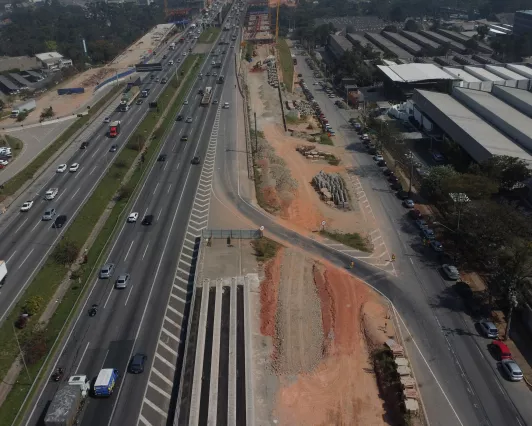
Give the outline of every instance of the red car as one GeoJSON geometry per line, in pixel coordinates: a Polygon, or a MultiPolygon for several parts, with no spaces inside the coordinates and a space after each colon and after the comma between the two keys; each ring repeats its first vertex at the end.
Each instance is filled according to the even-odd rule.
{"type": "Polygon", "coordinates": [[[493,340],[491,344],[490,345],[490,349],[491,351],[499,361],[512,358],[511,353],[509,349],[506,344],[501,341],[497,340],[493,340]]]}

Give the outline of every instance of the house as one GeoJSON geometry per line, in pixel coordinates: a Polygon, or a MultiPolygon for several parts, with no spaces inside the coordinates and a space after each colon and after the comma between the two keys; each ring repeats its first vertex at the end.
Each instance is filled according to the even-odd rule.
{"type": "Polygon", "coordinates": [[[62,55],[57,52],[47,52],[45,53],[36,54],[35,56],[41,64],[43,69],[44,68],[52,72],[57,71],[63,68],[68,67],[73,65],[72,60],[64,58],[62,55]]]}

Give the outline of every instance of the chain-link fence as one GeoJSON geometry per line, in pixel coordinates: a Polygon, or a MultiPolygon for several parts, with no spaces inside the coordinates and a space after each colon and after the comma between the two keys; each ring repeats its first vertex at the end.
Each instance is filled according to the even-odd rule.
{"type": "Polygon", "coordinates": [[[202,238],[225,239],[225,238],[248,239],[258,239],[262,237],[263,233],[260,229],[248,230],[221,229],[206,229],[202,231],[202,238]]]}

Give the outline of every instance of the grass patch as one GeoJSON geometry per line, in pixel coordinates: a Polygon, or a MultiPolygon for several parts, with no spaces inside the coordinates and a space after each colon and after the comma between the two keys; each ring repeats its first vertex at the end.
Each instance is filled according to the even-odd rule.
{"type": "Polygon", "coordinates": [[[289,114],[285,115],[285,119],[286,123],[291,124],[295,124],[293,125],[305,123],[307,121],[307,117],[299,117],[292,115],[287,115],[289,114]]]}
{"type": "Polygon", "coordinates": [[[323,230],[319,232],[323,236],[337,241],[347,246],[363,251],[368,252],[372,252],[371,247],[369,242],[367,238],[363,237],[357,233],[343,233],[335,231],[329,231],[323,230]]]}
{"type": "MultiPolygon", "coordinates": [[[[100,261],[100,256],[105,250],[118,222],[124,219],[124,213],[129,201],[134,195],[134,189],[143,177],[147,166],[154,161],[167,128],[171,126],[197,74],[193,72],[179,84],[173,78],[158,99],[159,111],[171,108],[145,152],[145,166],[136,166],[127,186],[131,190],[120,192],[121,181],[138,156],[138,140],[151,132],[162,115],[156,111],[149,112],[115,160],[89,199],[64,235],[63,241],[72,241],[79,249],[85,243],[92,230],[116,193],[128,194],[119,197],[104,225],[98,234],[88,253],[88,261],[76,272],[75,277],[43,332],[47,351],[33,364],[28,366],[31,378],[35,379],[64,324],[68,322],[78,306],[76,304],[81,293],[85,290],[94,269],[100,261]],[[177,86],[181,90],[174,103],[169,104],[177,86]]],[[[40,316],[67,272],[67,268],[54,262],[52,254],[30,284],[22,297],[0,328],[0,341],[3,349],[0,353],[0,374],[3,378],[18,354],[12,325],[27,300],[37,295],[42,297],[43,302],[35,314],[35,318],[40,316]]],[[[12,424],[31,386],[26,374],[22,371],[16,383],[0,408],[0,424],[12,424]]],[[[17,335],[23,347],[31,339],[35,324],[30,321],[26,329],[17,331],[17,335]]],[[[189,55],[182,65],[185,72],[201,63],[204,55],[199,55],[199,59],[194,66],[198,55],[189,55]]],[[[34,392],[38,390],[37,385],[34,392]]]]}
{"type": "Polygon", "coordinates": [[[0,202],[17,192],[27,181],[32,179],[37,171],[55,154],[60,151],[63,147],[77,131],[90,121],[94,116],[98,114],[108,101],[114,97],[123,90],[124,85],[118,85],[93,106],[90,109],[88,114],[80,118],[76,119],[74,123],[67,128],[58,138],[45,149],[28,165],[22,170],[6,182],[4,184],[4,188],[0,190],[0,202]]]}
{"type": "Polygon", "coordinates": [[[293,88],[294,72],[294,66],[293,61],[290,50],[285,39],[280,39],[277,44],[277,48],[279,52],[280,64],[282,71],[283,81],[288,91],[292,92],[293,88]]]}
{"type": "Polygon", "coordinates": [[[245,50],[243,50],[244,59],[248,61],[249,61],[253,58],[254,44],[248,41],[245,46],[245,50]]]}
{"type": "Polygon", "coordinates": [[[319,143],[325,145],[329,145],[333,146],[334,144],[332,140],[326,133],[320,135],[319,143]]]}
{"type": "Polygon", "coordinates": [[[199,43],[210,43],[214,42],[217,38],[221,30],[220,28],[215,27],[211,27],[202,32],[198,40],[199,43]]]}
{"type": "Polygon", "coordinates": [[[256,256],[258,261],[262,261],[263,262],[268,260],[274,258],[278,251],[282,246],[278,243],[266,237],[262,237],[259,239],[252,240],[251,244],[253,247],[255,256],[256,256]]]}
{"type": "Polygon", "coordinates": [[[20,153],[22,150],[24,145],[22,141],[22,140],[19,139],[15,137],[8,135],[4,135],[5,141],[6,142],[5,146],[10,146],[11,150],[13,156],[11,160],[11,161],[15,159],[20,153]]]}

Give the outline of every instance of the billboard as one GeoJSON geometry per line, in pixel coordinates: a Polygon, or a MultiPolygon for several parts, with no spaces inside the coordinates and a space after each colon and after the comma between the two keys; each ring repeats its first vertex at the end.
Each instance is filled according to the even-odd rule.
{"type": "Polygon", "coordinates": [[[158,62],[160,63],[150,63],[144,64],[140,63],[135,65],[136,72],[147,72],[158,71],[162,71],[162,63],[158,62]]]}

